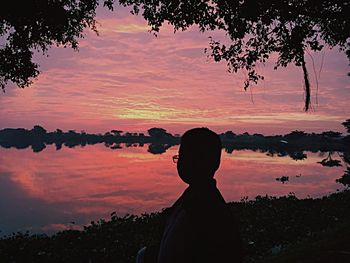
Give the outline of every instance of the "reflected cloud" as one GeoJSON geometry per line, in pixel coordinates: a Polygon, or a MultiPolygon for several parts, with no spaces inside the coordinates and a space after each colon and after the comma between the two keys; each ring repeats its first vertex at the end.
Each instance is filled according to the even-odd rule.
{"type": "MultiPolygon", "coordinates": [[[[178,151],[178,146],[169,147],[165,153],[154,155],[148,153],[148,147],[126,147],[115,152],[99,144],[85,148],[66,148],[56,151],[54,145],[49,145],[41,154],[33,153],[29,148],[24,150],[10,149],[0,149],[0,211],[7,211],[0,219],[1,231],[8,232],[16,230],[39,232],[75,228],[100,218],[109,218],[110,213],[114,211],[118,214],[152,212],[170,206],[186,187],[177,176],[176,166],[171,159],[178,151]]],[[[344,173],[344,167],[323,167],[317,163],[322,157],[319,152],[305,152],[308,158],[297,162],[287,155],[283,157],[267,157],[265,151],[235,150],[233,154],[223,153],[221,166],[216,176],[218,185],[227,201],[239,200],[244,196],[254,197],[258,195],[286,195],[292,191],[299,197],[311,196],[318,197],[342,188],[341,184],[335,181],[344,173]],[[277,183],[275,178],[289,177],[288,183],[283,184],[277,183]]]]}

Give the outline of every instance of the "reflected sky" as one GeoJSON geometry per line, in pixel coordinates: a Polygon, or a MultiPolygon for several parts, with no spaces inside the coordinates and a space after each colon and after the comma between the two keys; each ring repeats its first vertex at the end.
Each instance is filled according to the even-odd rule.
{"type": "MultiPolygon", "coordinates": [[[[115,211],[119,214],[132,213],[138,214],[160,210],[171,205],[187,186],[177,177],[176,167],[171,157],[177,153],[178,145],[168,149],[166,153],[153,155],[147,152],[148,147],[126,147],[114,151],[101,145],[82,147],[70,148],[65,147],[58,151],[52,146],[48,146],[43,152],[33,153],[31,149],[0,149],[0,225],[1,235],[16,231],[44,232],[48,233],[69,228],[78,228],[92,220],[103,218],[108,219],[111,212],[115,211]]],[[[288,156],[280,157],[270,157],[264,153],[245,150],[229,154],[223,151],[221,166],[216,176],[219,188],[227,201],[237,201],[246,196],[253,198],[258,195],[286,195],[292,191],[299,197],[318,197],[343,188],[334,181],[344,173],[345,166],[329,168],[318,164],[328,154],[306,152],[308,159],[295,161],[288,156]],[[282,176],[289,176],[289,181],[283,184],[275,179],[282,176]]],[[[335,153],[334,158],[341,159],[335,153]]]]}

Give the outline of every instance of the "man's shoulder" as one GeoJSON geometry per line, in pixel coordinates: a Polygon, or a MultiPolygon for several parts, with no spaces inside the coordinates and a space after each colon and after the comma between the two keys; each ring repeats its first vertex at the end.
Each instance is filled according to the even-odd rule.
{"type": "Polygon", "coordinates": [[[216,189],[215,191],[211,191],[202,196],[194,194],[190,195],[183,199],[182,205],[182,209],[185,211],[187,216],[195,222],[200,222],[200,225],[205,224],[217,224],[220,222],[228,222],[232,220],[232,217],[230,209],[218,190],[216,189]]]}
{"type": "Polygon", "coordinates": [[[219,208],[224,209],[227,205],[219,190],[215,187],[214,189],[208,189],[210,190],[204,192],[192,191],[189,189],[187,193],[183,195],[183,205],[188,208],[193,208],[197,207],[204,208],[219,208]]]}

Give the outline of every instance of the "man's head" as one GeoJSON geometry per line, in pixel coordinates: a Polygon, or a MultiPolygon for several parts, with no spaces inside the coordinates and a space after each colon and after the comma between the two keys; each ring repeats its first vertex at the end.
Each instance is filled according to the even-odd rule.
{"type": "Polygon", "coordinates": [[[210,180],[214,175],[220,164],[221,152],[222,145],[219,136],[214,132],[206,128],[196,128],[188,131],[182,136],[179,152],[179,159],[177,165],[178,174],[183,181],[191,185],[204,183],[210,180]]]}

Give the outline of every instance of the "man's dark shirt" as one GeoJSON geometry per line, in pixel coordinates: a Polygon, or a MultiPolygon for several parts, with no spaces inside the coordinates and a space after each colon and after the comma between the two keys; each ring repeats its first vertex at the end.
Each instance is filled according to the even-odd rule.
{"type": "Polygon", "coordinates": [[[216,186],[216,181],[213,179],[208,185],[194,187],[190,185],[170,209],[169,214],[170,215],[166,224],[159,251],[158,258],[158,263],[203,262],[242,262],[242,249],[240,237],[236,220],[216,186]]]}

